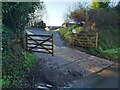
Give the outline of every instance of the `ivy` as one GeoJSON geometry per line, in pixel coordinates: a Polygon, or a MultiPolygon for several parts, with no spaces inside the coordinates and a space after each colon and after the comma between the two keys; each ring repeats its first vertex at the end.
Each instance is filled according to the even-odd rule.
{"type": "Polygon", "coordinates": [[[34,15],[35,9],[38,9],[43,10],[44,7],[42,2],[2,2],[2,22],[3,26],[2,37],[2,49],[3,47],[2,54],[2,87],[5,88],[9,88],[22,87],[27,87],[27,82],[26,78],[28,74],[33,67],[36,62],[36,59],[30,54],[26,53],[21,46],[21,44],[20,43],[16,43],[13,41],[17,38],[15,37],[22,37],[23,35],[24,29],[28,22],[29,22],[30,18],[29,16],[32,14],[34,15]]]}

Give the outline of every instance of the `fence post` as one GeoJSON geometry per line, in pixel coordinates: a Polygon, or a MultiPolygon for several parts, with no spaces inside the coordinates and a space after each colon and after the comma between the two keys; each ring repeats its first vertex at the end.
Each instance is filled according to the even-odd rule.
{"type": "Polygon", "coordinates": [[[98,46],[98,31],[96,34],[96,50],[98,46]]]}
{"type": "Polygon", "coordinates": [[[52,33],[52,56],[54,56],[54,35],[52,33]]]}

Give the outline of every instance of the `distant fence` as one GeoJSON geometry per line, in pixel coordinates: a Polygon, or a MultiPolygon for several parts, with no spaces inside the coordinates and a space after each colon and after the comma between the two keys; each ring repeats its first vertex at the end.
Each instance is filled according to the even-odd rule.
{"type": "Polygon", "coordinates": [[[52,54],[53,57],[54,53],[54,43],[53,34],[51,35],[38,35],[28,34],[26,33],[25,37],[26,35],[26,49],[29,51],[34,52],[45,53],[52,54]]]}
{"type": "Polygon", "coordinates": [[[72,38],[71,43],[73,45],[85,47],[93,47],[97,48],[98,46],[98,33],[97,32],[95,33],[87,33],[73,34],[70,36],[72,37],[71,40],[72,38]]]}

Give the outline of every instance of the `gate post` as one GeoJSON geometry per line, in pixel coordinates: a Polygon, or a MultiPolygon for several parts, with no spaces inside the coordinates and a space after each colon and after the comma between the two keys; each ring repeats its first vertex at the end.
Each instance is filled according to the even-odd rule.
{"type": "Polygon", "coordinates": [[[52,33],[52,56],[54,56],[54,35],[52,33]]]}
{"type": "Polygon", "coordinates": [[[27,38],[28,36],[26,32],[25,37],[25,41],[26,41],[25,45],[25,49],[28,50],[28,39],[27,38]]]}
{"type": "Polygon", "coordinates": [[[96,50],[98,46],[98,31],[96,34],[96,50]]]}

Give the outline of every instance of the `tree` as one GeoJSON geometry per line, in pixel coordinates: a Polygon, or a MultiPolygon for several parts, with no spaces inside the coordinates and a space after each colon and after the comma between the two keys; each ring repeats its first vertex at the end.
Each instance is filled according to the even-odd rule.
{"type": "Polygon", "coordinates": [[[67,13],[64,13],[65,20],[69,22],[69,21],[73,21],[73,20],[77,23],[81,22],[85,22],[87,18],[87,12],[89,9],[89,4],[85,2],[76,2],[78,3],[73,3],[75,4],[71,7],[70,5],[67,11],[67,13]]]}
{"type": "Polygon", "coordinates": [[[115,8],[117,11],[117,13],[118,11],[120,16],[120,0],[117,5],[116,4],[115,8]]]}
{"type": "Polygon", "coordinates": [[[87,11],[84,9],[79,9],[77,10],[76,10],[72,12],[71,13],[69,17],[72,19],[74,19],[74,21],[79,22],[85,22],[87,18],[87,11]]]}
{"type": "Polygon", "coordinates": [[[46,25],[42,20],[41,22],[37,23],[38,27],[41,28],[45,29],[46,25]]]}
{"type": "MultiPolygon", "coordinates": [[[[17,37],[22,38],[23,38],[24,29],[25,27],[31,19],[32,15],[33,16],[36,9],[42,10],[46,9],[44,7],[44,3],[42,2],[3,2],[2,5],[2,15],[3,13],[2,18],[3,18],[2,21],[3,25],[8,27],[12,29],[10,30],[13,30],[16,35],[17,33],[17,37]]],[[[23,43],[22,40],[21,43],[23,43]]]]}
{"type": "MultiPolygon", "coordinates": [[[[26,87],[27,83],[26,81],[26,77],[28,74],[28,69],[25,67],[30,65],[29,64],[25,66],[24,63],[25,65],[26,57],[22,54],[24,53],[26,54],[22,47],[20,46],[23,46],[23,35],[24,29],[27,24],[31,18],[30,17],[33,13],[34,15],[34,11],[39,8],[41,10],[45,9],[44,8],[44,6],[42,2],[3,2],[2,5],[2,22],[3,26],[2,39],[2,49],[3,47],[2,54],[2,87],[5,88],[14,88],[19,87],[21,88],[26,87]]],[[[32,63],[33,65],[33,62],[32,63]]]]}
{"type": "Polygon", "coordinates": [[[115,8],[115,10],[117,13],[118,17],[117,22],[118,20],[118,27],[120,24],[120,1],[119,1],[115,8]]]}
{"type": "Polygon", "coordinates": [[[44,6],[43,8],[43,4],[42,2],[38,3],[40,2],[24,2],[26,3],[20,2],[3,2],[2,6],[3,10],[2,12],[3,14],[3,23],[4,25],[9,27],[13,29],[23,29],[28,22],[29,22],[30,18],[29,16],[34,13],[37,8],[40,8],[38,9],[43,10],[44,6]]]}
{"type": "Polygon", "coordinates": [[[99,0],[98,1],[96,0],[92,0],[92,4],[91,9],[95,9],[104,8],[108,8],[109,7],[109,3],[108,0],[103,0],[103,2],[99,2],[99,0]]]}
{"type": "Polygon", "coordinates": [[[74,7],[76,8],[74,10],[70,12],[69,17],[71,19],[72,19],[78,23],[79,22],[85,22],[87,20],[88,16],[87,11],[88,13],[88,7],[89,7],[88,3],[82,2],[83,3],[79,2],[77,3],[76,3],[74,7]]]}

